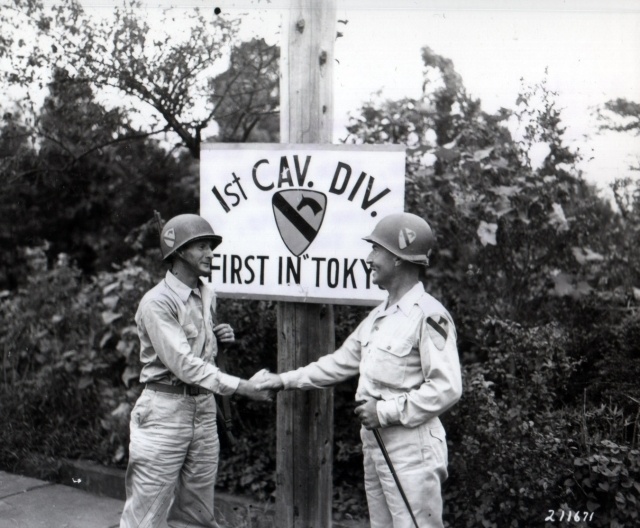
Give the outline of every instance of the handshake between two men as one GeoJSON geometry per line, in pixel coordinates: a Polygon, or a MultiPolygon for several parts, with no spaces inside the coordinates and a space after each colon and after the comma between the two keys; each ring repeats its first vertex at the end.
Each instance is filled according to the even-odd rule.
{"type": "MultiPolygon", "coordinates": [[[[254,399],[265,401],[272,401],[274,394],[285,388],[284,381],[280,375],[269,371],[268,369],[262,369],[253,375],[249,381],[256,393],[254,399]]],[[[380,427],[376,406],[376,399],[362,400],[354,411],[361,423],[365,428],[370,430],[380,427]]]]}
{"type": "Polygon", "coordinates": [[[248,380],[241,379],[236,392],[239,396],[244,396],[256,401],[273,401],[276,392],[283,389],[284,385],[279,375],[271,373],[266,369],[262,369],[255,374],[248,380]]]}

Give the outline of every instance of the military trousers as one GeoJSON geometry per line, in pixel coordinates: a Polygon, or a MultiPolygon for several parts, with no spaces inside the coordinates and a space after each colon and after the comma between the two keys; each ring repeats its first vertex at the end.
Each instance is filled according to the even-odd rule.
{"type": "Polygon", "coordinates": [[[166,393],[145,389],[137,401],[131,414],[129,462],[126,475],[126,500],[119,528],[218,528],[214,514],[214,490],[219,458],[219,444],[216,422],[216,406],[213,393],[192,396],[166,393]]]}
{"type": "MultiPolygon", "coordinates": [[[[447,470],[448,458],[445,431],[439,419],[435,418],[426,423],[414,428],[407,428],[403,426],[394,426],[378,429],[382,438],[398,478],[407,498],[417,522],[419,528],[442,528],[442,503],[441,486],[448,476],[447,470]]],[[[372,431],[361,428],[361,435],[363,448],[365,487],[368,505],[371,528],[414,528],[414,524],[396,483],[372,431]]]]}

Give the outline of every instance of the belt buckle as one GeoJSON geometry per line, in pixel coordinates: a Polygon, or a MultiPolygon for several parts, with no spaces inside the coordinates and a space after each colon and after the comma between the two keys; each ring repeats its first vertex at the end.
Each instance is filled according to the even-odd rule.
{"type": "Polygon", "coordinates": [[[199,387],[195,386],[188,385],[186,391],[188,395],[193,396],[198,395],[199,393],[199,387]]]}

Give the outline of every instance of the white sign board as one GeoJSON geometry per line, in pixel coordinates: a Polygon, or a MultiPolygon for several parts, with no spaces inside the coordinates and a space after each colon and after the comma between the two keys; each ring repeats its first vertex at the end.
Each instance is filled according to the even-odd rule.
{"type": "Polygon", "coordinates": [[[201,147],[200,191],[200,213],[224,239],[216,250],[212,266],[212,279],[219,297],[341,304],[376,304],[385,298],[385,293],[372,283],[366,260],[372,246],[361,238],[369,235],[379,220],[388,214],[402,212],[404,205],[405,152],[403,146],[371,145],[205,144],[201,147]]]}

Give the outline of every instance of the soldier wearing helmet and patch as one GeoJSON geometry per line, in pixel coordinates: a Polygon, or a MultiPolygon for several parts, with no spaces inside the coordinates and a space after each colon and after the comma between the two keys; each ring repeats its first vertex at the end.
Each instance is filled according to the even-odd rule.
{"type": "Polygon", "coordinates": [[[373,283],[388,292],[388,298],[365,318],[337,351],[294,371],[277,374],[261,371],[252,379],[258,379],[258,390],[314,389],[327,387],[359,374],[359,382],[355,397],[360,404],[355,411],[362,425],[361,434],[364,458],[365,484],[371,528],[443,527],[441,485],[447,477],[447,448],[445,432],[439,417],[460,399],[462,391],[461,372],[457,349],[455,327],[451,316],[441,303],[425,291],[420,278],[427,266],[436,240],[428,223],[416,215],[404,213],[387,216],[379,221],[371,234],[363,239],[373,244],[367,260],[373,283]],[[404,493],[403,497],[375,435],[380,437],[404,493]]]}
{"type": "Polygon", "coordinates": [[[162,281],[144,295],[135,317],[141,348],[140,353],[141,365],[140,382],[146,386],[131,412],[129,460],[126,477],[127,498],[121,519],[120,528],[147,527],[181,527],[218,528],[214,515],[214,488],[218,464],[219,444],[216,425],[216,407],[214,393],[225,396],[236,394],[257,400],[271,400],[269,392],[258,392],[252,382],[222,372],[216,364],[219,343],[232,343],[235,338],[230,324],[216,322],[216,298],[213,289],[202,278],[210,275],[213,250],[223,241],[207,221],[198,215],[184,214],[170,219],[162,229],[160,242],[163,258],[171,266],[162,281]]]}

